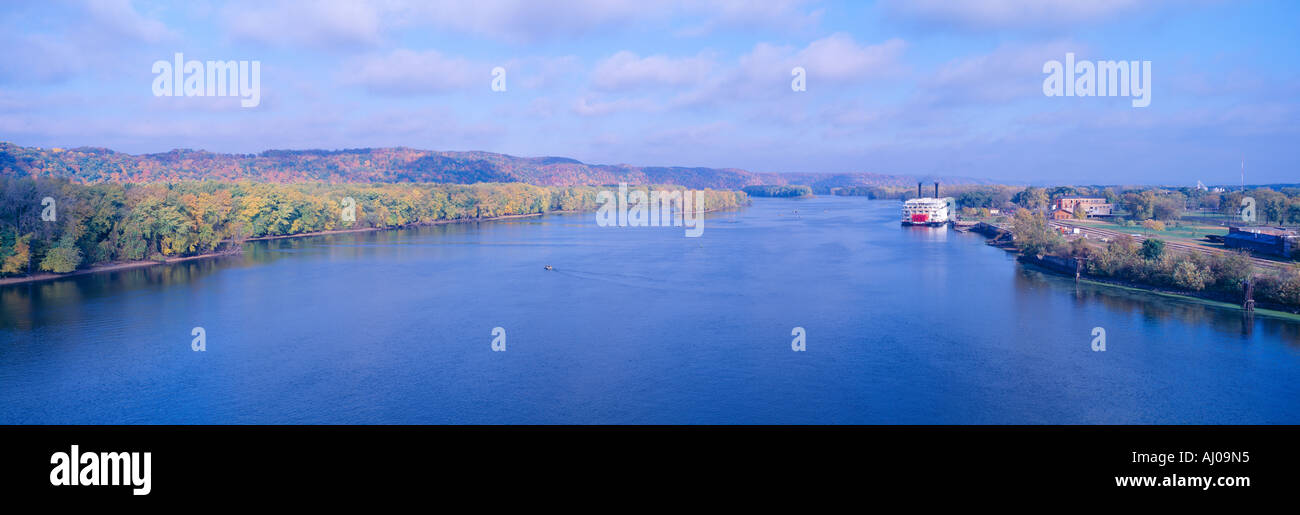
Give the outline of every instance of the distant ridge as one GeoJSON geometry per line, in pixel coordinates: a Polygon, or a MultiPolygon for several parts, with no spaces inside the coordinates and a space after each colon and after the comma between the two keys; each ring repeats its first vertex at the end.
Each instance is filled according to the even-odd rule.
{"type": "Polygon", "coordinates": [[[93,146],[69,149],[26,147],[0,141],[0,175],[63,178],[82,183],[193,180],[252,180],[285,183],[310,181],[333,182],[435,182],[444,183],[517,182],[548,186],[593,185],[624,183],[635,184],[674,184],[693,188],[738,189],[753,185],[807,185],[817,193],[828,193],[835,188],[900,186],[913,186],[917,181],[951,184],[987,184],[992,182],[960,177],[909,176],[862,173],[831,174],[754,172],[733,168],[673,167],[588,164],[566,157],[520,157],[481,151],[458,152],[420,150],[400,147],[333,150],[269,150],[256,154],[226,154],[180,148],[164,153],[133,155],[93,146]]]}

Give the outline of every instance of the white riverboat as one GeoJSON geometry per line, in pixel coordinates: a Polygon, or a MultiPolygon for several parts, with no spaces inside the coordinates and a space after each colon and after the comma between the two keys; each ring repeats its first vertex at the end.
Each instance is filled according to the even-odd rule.
{"type": "Polygon", "coordinates": [[[947,224],[951,221],[955,205],[955,199],[951,197],[938,197],[938,183],[935,183],[935,197],[920,197],[921,191],[921,186],[918,182],[918,198],[909,199],[904,202],[901,221],[902,225],[917,225],[940,226],[947,224]]]}

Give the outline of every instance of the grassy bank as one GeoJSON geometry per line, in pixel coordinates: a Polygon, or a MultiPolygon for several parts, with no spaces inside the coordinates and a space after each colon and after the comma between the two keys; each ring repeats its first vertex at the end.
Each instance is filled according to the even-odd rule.
{"type": "MultiPolygon", "coordinates": [[[[1221,301],[1188,294],[1184,292],[1171,292],[1139,285],[1126,284],[1110,281],[1100,280],[1093,278],[1080,278],[1079,282],[1089,284],[1169,298],[1221,308],[1241,311],[1242,307],[1238,304],[1221,301]]],[[[1255,307],[1254,314],[1300,322],[1300,313],[1294,313],[1265,308],[1255,307]]]]}
{"type": "Polygon", "coordinates": [[[1099,282],[1114,283],[1132,288],[1228,303],[1240,307],[1249,284],[1256,307],[1282,312],[1300,312],[1300,267],[1293,266],[1276,269],[1257,269],[1248,254],[1237,252],[1166,251],[1163,240],[1148,238],[1140,243],[1127,236],[1120,236],[1103,243],[1079,237],[1067,238],[1051,228],[1042,215],[1020,210],[1014,215],[1010,229],[1014,237],[1012,250],[1020,254],[1021,260],[1037,264],[1050,271],[1071,276],[1076,274],[1099,282]]]}

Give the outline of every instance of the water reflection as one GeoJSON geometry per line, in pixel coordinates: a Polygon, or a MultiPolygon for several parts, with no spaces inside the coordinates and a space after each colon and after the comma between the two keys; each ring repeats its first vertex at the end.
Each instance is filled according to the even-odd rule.
{"type": "Polygon", "coordinates": [[[0,286],[0,329],[32,330],[43,325],[60,323],[60,317],[52,315],[63,309],[75,308],[87,302],[122,295],[141,290],[160,291],[175,287],[187,287],[202,278],[227,268],[253,265],[257,263],[236,255],[213,257],[152,266],[81,275],[48,281],[0,286]]]}
{"type": "Polygon", "coordinates": [[[978,236],[944,229],[899,227],[897,203],[820,197],[804,201],[762,200],[707,229],[703,238],[684,238],[679,228],[601,228],[587,215],[552,215],[544,218],[252,242],[241,255],[0,288],[0,423],[1296,423],[1299,321],[1087,283],[1028,269],[978,236]],[[510,330],[510,355],[494,355],[487,346],[496,325],[510,330]],[[1088,351],[1089,329],[1106,327],[1112,344],[1104,356],[1088,351]],[[790,335],[792,326],[806,327],[810,352],[791,360],[790,335]],[[192,326],[208,330],[208,353],[190,351],[192,326]]]}
{"type": "Polygon", "coordinates": [[[223,270],[260,267],[282,260],[314,255],[331,260],[355,259],[374,251],[366,247],[394,246],[400,251],[403,245],[431,239],[445,242],[446,238],[476,234],[480,224],[493,222],[452,223],[399,231],[373,231],[331,234],[309,237],[252,241],[244,244],[242,253],[193,259],[172,263],[72,276],[55,280],[0,286],[0,330],[17,330],[28,331],[49,324],[59,324],[63,318],[53,315],[61,309],[75,308],[86,302],[125,294],[135,291],[161,291],[175,287],[186,287],[223,270]]]}
{"type": "Polygon", "coordinates": [[[1100,305],[1115,313],[1140,317],[1148,321],[1173,322],[1196,326],[1208,326],[1218,333],[1251,337],[1259,336],[1284,341],[1300,348],[1300,325],[1294,320],[1262,314],[1250,314],[1236,307],[1216,304],[1197,300],[1154,294],[1137,290],[1086,282],[1075,282],[1071,278],[1053,275],[1022,266],[1016,277],[1016,288],[1047,288],[1063,294],[1068,290],[1076,306],[1100,305]]]}

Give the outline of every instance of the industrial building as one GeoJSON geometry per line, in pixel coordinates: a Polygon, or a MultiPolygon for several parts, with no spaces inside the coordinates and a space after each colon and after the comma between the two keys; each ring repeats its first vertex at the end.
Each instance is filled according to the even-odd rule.
{"type": "Polygon", "coordinates": [[[1230,227],[1229,232],[1223,239],[1224,245],[1229,248],[1249,250],[1253,253],[1289,258],[1294,256],[1300,236],[1295,231],[1282,228],[1262,227],[1230,227]]]}
{"type": "Polygon", "coordinates": [[[1068,196],[1059,198],[1055,204],[1051,207],[1051,212],[1060,211],[1064,211],[1072,215],[1077,206],[1082,206],[1087,217],[1106,216],[1112,215],[1112,204],[1108,203],[1105,198],[1093,197],[1086,197],[1068,196]]]}

